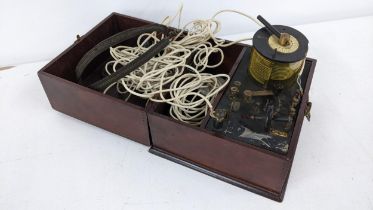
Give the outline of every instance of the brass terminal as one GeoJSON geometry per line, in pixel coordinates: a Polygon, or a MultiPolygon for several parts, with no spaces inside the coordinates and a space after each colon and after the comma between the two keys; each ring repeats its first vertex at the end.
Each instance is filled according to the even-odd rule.
{"type": "Polygon", "coordinates": [[[231,86],[233,87],[230,87],[229,98],[231,100],[236,100],[238,96],[239,92],[239,88],[235,86],[231,86]]]}
{"type": "Polygon", "coordinates": [[[241,82],[236,80],[237,81],[233,81],[232,84],[233,87],[238,87],[236,88],[240,89],[242,83],[241,82]]]}
{"type": "Polygon", "coordinates": [[[253,95],[252,91],[253,92],[254,91],[249,90],[245,90],[243,93],[244,97],[244,101],[247,103],[250,103],[253,95]]]}
{"type": "Polygon", "coordinates": [[[281,33],[281,35],[279,39],[279,44],[283,46],[285,46],[289,44],[290,39],[290,35],[287,33],[281,33]]]}
{"type": "Polygon", "coordinates": [[[231,106],[231,111],[236,112],[240,109],[240,101],[232,101],[231,106]]]}
{"type": "Polygon", "coordinates": [[[244,100],[248,103],[250,102],[253,96],[268,96],[273,95],[273,91],[269,90],[264,90],[256,91],[248,90],[248,89],[243,92],[244,98],[244,100]]]}
{"type": "Polygon", "coordinates": [[[224,121],[227,117],[227,110],[225,109],[219,109],[215,110],[215,118],[213,120],[213,125],[216,129],[220,129],[223,125],[224,121]]]}
{"type": "Polygon", "coordinates": [[[288,137],[288,133],[286,132],[274,129],[270,129],[271,134],[277,136],[284,137],[282,138],[287,138],[288,137]]]}

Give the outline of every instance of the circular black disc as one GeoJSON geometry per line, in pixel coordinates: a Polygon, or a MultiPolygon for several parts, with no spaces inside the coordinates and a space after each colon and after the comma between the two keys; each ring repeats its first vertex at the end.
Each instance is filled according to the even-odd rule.
{"type": "Polygon", "coordinates": [[[285,53],[277,52],[269,46],[268,42],[269,38],[272,34],[264,27],[259,30],[254,34],[253,41],[253,45],[258,52],[263,56],[271,60],[279,62],[288,63],[299,61],[305,58],[308,50],[308,40],[302,33],[295,29],[287,26],[279,25],[273,25],[279,32],[283,33],[287,33],[296,38],[299,43],[299,46],[297,50],[291,53],[285,53]]]}

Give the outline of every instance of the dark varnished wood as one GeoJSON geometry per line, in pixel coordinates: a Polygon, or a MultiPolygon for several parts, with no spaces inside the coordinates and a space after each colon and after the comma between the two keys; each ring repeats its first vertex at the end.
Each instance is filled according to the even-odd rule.
{"type": "MultiPolygon", "coordinates": [[[[37,73],[52,107],[58,111],[117,134],[128,138],[145,145],[150,145],[150,141],[146,110],[146,104],[143,100],[137,99],[126,102],[120,99],[105,95],[101,93],[77,84],[74,70],[81,57],[90,49],[95,45],[104,39],[118,32],[131,28],[150,24],[150,22],[115,13],[114,12],[49,63],[37,73]]],[[[87,71],[95,71],[96,67],[109,58],[107,54],[96,60],[92,65],[88,66],[87,71]]]]}
{"type": "Polygon", "coordinates": [[[235,179],[230,178],[230,176],[221,173],[200,165],[196,163],[189,161],[178,156],[167,152],[158,148],[153,147],[149,149],[151,153],[169,160],[182,165],[200,172],[223,181],[241,188],[258,194],[272,199],[274,200],[278,200],[278,195],[272,193],[257,187],[254,186],[256,185],[251,185],[235,179]]]}

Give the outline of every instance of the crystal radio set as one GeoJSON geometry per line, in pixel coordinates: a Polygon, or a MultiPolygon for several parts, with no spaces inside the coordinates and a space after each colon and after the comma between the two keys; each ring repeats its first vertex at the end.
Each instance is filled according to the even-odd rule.
{"type": "MultiPolygon", "coordinates": [[[[304,35],[295,29],[287,26],[277,25],[273,26],[266,21],[262,16],[257,17],[265,26],[256,32],[253,38],[253,45],[248,65],[247,66],[247,71],[238,71],[234,76],[222,100],[218,105],[216,112],[218,117],[210,121],[208,128],[217,132],[223,132],[223,134],[272,151],[280,153],[286,153],[288,149],[291,132],[299,103],[303,93],[301,81],[302,73],[305,64],[305,60],[308,49],[308,40],[304,35]]],[[[311,117],[308,112],[307,117],[311,117]]]]}
{"type": "Polygon", "coordinates": [[[84,36],[77,36],[77,41],[69,48],[39,72],[39,76],[52,107],[59,111],[151,147],[150,152],[183,165],[240,187],[279,201],[283,198],[302,123],[304,117],[310,118],[311,104],[308,100],[308,93],[316,61],[306,57],[308,49],[308,39],[296,29],[282,25],[272,25],[259,15],[255,18],[235,10],[223,10],[218,12],[209,19],[192,21],[180,28],[181,8],[176,16],[167,17],[159,24],[119,14],[113,13],[84,36]],[[233,41],[227,41],[216,37],[223,24],[216,18],[219,14],[228,12],[237,13],[251,20],[259,26],[259,30],[251,37],[233,41]],[[170,26],[179,16],[179,27],[170,26]],[[252,46],[241,43],[252,39],[252,46]]]}

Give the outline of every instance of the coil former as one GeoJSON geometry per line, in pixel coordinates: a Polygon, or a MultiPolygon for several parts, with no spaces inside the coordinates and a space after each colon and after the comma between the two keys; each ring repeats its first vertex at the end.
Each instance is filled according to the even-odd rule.
{"type": "Polygon", "coordinates": [[[250,63],[248,69],[251,76],[259,83],[265,87],[270,87],[276,89],[283,89],[291,86],[296,81],[299,74],[303,69],[306,56],[308,49],[308,40],[302,33],[290,27],[281,25],[273,25],[272,27],[282,35],[284,34],[288,35],[286,43],[282,43],[278,36],[266,27],[262,28],[256,32],[253,38],[253,47],[251,52],[250,63]]]}

